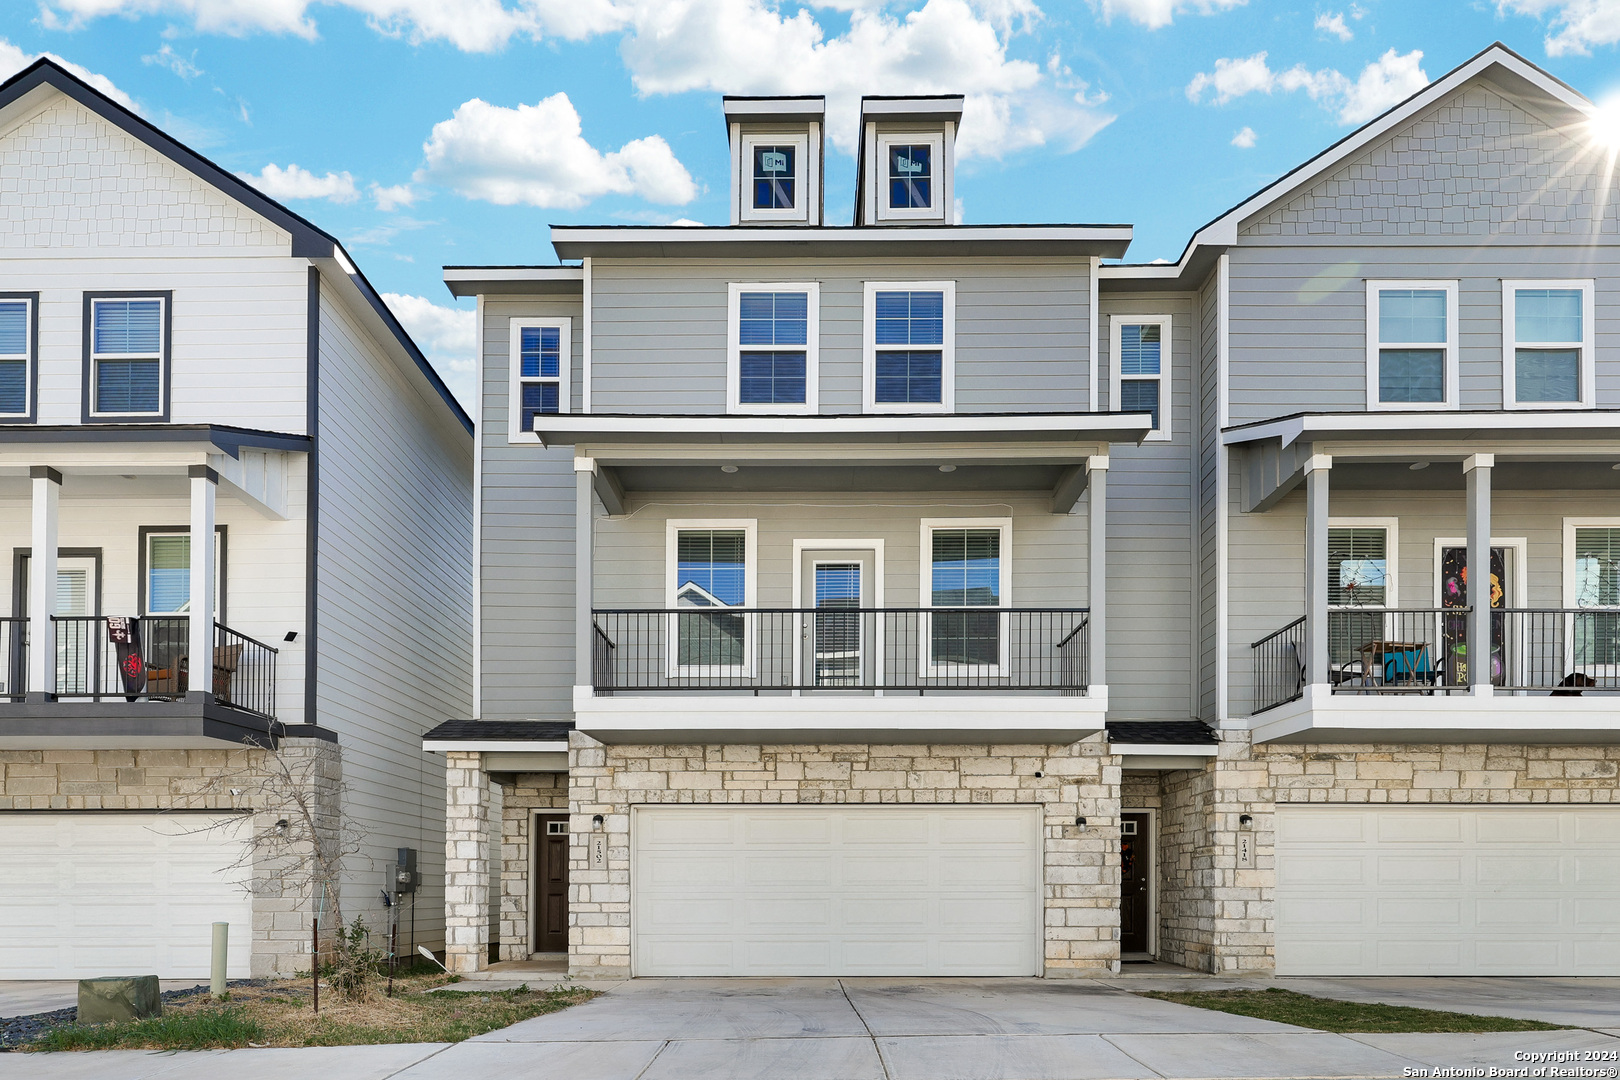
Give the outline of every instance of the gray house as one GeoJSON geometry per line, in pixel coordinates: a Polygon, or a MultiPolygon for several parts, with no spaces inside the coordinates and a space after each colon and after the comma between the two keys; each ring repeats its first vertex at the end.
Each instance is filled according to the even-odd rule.
{"type": "Polygon", "coordinates": [[[1306,973],[1620,973],[1619,916],[1604,893],[1620,862],[1613,696],[1620,687],[1620,479],[1603,355],[1618,213],[1608,147],[1594,144],[1587,99],[1496,45],[1199,231],[1175,265],[1121,265],[1131,230],[1123,225],[963,226],[949,220],[959,98],[864,99],[853,226],[823,223],[821,99],[727,99],[733,224],[717,228],[553,228],[559,266],[446,268],[451,292],[478,297],[482,394],[477,441],[475,711],[428,734],[426,748],[449,756],[446,917],[452,966],[566,951],[575,973],[1087,975],[1149,954],[1204,970],[1306,973]]]}
{"type": "Polygon", "coordinates": [[[9,606],[0,616],[0,866],[0,979],[76,978],[132,970],[193,979],[209,972],[211,922],[231,924],[231,977],[308,970],[311,913],[331,906],[285,884],[285,867],[246,847],[254,833],[308,834],[274,796],[292,782],[309,786],[322,835],[364,830],[344,887],[348,914],[378,920],[384,873],[402,847],[421,852],[420,941],[441,940],[439,762],[420,756],[420,735],[436,718],[466,709],[470,656],[471,422],[335,239],[45,59],[0,86],[0,577],[9,606]]]}

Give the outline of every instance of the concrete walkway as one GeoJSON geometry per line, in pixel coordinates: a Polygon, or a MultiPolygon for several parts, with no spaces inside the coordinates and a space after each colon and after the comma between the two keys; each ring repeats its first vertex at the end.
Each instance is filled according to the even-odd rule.
{"type": "MultiPolygon", "coordinates": [[[[194,1080],[228,1074],[234,1080],[316,1075],[336,1080],[458,1080],[476,1074],[540,1080],[1099,1080],[1134,1078],[1398,1077],[1422,1067],[1484,1068],[1523,1065],[1515,1053],[1620,1052],[1620,1038],[1589,1030],[1471,1035],[1337,1035],[1141,998],[1109,984],[1028,979],[820,979],[710,980],[638,980],[618,985],[596,1001],[451,1046],[438,1044],[166,1054],[131,1052],[0,1056],[0,1080],[194,1080]]],[[[1535,1000],[1542,982],[1568,983],[1562,991],[1581,1010],[1586,980],[1508,980],[1523,1000],[1535,1000]]],[[[1221,980],[1176,981],[1179,989],[1212,988],[1221,980]]],[[[1440,980],[1377,980],[1391,985],[1440,980]]]]}

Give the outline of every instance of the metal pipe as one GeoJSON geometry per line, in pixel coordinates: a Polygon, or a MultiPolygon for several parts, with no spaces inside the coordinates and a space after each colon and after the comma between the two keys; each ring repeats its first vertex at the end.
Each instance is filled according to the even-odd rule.
{"type": "Polygon", "coordinates": [[[213,922],[212,927],[212,935],[211,980],[210,989],[212,997],[216,1000],[221,1000],[227,991],[227,957],[229,922],[213,922]]]}

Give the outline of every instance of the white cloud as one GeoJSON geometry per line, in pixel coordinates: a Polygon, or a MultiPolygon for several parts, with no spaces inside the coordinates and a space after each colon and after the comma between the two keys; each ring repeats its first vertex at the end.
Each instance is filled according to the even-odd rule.
{"type": "Polygon", "coordinates": [[[1371,119],[1421,89],[1430,81],[1420,65],[1423,53],[1417,50],[1401,56],[1392,48],[1376,61],[1367,64],[1354,82],[1333,68],[1312,72],[1302,64],[1278,73],[1269,67],[1264,50],[1244,59],[1217,59],[1214,72],[1196,74],[1185,90],[1192,102],[1200,102],[1206,90],[1214,89],[1213,104],[1220,105],[1251,93],[1302,90],[1335,113],[1342,124],[1359,124],[1371,119]]]}
{"type": "Polygon", "coordinates": [[[469,407],[474,398],[476,309],[443,306],[419,296],[383,292],[384,301],[463,405],[469,407]]]}
{"type": "Polygon", "coordinates": [[[1592,47],[1613,45],[1620,41],[1620,3],[1615,0],[1498,0],[1498,12],[1526,15],[1540,18],[1551,14],[1551,27],[1544,44],[1550,57],[1570,54],[1589,55],[1592,47]]]}
{"type": "Polygon", "coordinates": [[[1347,42],[1353,39],[1354,33],[1347,27],[1343,13],[1328,14],[1324,12],[1317,15],[1314,25],[1315,29],[1335,36],[1342,42],[1347,42]]]}
{"type": "Polygon", "coordinates": [[[329,172],[324,176],[318,176],[295,164],[290,164],[284,169],[272,163],[266,165],[260,174],[238,173],[238,177],[246,181],[274,199],[325,199],[339,203],[349,203],[359,199],[360,193],[351,174],[347,171],[340,173],[329,172]]]}
{"type": "Polygon", "coordinates": [[[663,139],[656,135],[630,141],[616,151],[601,153],[583,138],[580,119],[566,93],[558,93],[533,105],[505,108],[474,98],[460,105],[450,119],[436,123],[424,147],[425,163],[415,179],[444,185],[467,197],[503,205],[526,204],[539,207],[575,209],[605,194],[631,194],[659,204],[686,204],[697,196],[697,186],[663,139]]]}
{"type": "Polygon", "coordinates": [[[1247,0],[1090,0],[1094,8],[1099,8],[1105,21],[1111,21],[1116,14],[1122,15],[1131,21],[1151,29],[1157,29],[1171,24],[1175,15],[1186,12],[1205,15],[1217,13],[1245,4],[1247,0]]]}
{"type": "Polygon", "coordinates": [[[386,187],[373,182],[370,189],[377,209],[384,212],[392,212],[398,208],[413,206],[418,194],[408,183],[386,187]]]}
{"type": "Polygon", "coordinates": [[[49,58],[115,101],[134,112],[141,111],[132,98],[104,76],[91,71],[56,54],[48,52],[33,54],[27,53],[4,38],[0,38],[0,81],[9,78],[42,57],[49,58]]]}
{"type": "Polygon", "coordinates": [[[184,57],[175,52],[169,44],[165,43],[156,54],[142,55],[143,63],[161,66],[188,80],[203,73],[191,58],[184,57]]]}
{"type": "Polygon", "coordinates": [[[1245,126],[1233,135],[1229,145],[1236,147],[1246,149],[1255,147],[1257,139],[1257,134],[1251,127],[1245,126]]]}

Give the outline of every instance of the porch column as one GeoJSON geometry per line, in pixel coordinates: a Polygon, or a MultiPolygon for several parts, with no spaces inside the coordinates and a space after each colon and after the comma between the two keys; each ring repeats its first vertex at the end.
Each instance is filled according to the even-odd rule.
{"type": "Polygon", "coordinates": [[[1468,683],[1473,694],[1480,696],[1491,696],[1493,692],[1491,677],[1491,593],[1490,583],[1491,511],[1491,478],[1495,454],[1479,453],[1466,458],[1463,463],[1466,486],[1467,538],[1467,601],[1471,608],[1468,618],[1468,683]]]}
{"type": "Polygon", "coordinates": [[[1330,667],[1328,621],[1328,551],[1329,483],[1332,461],[1331,455],[1312,454],[1304,464],[1306,488],[1305,557],[1306,637],[1306,680],[1309,685],[1327,687],[1330,682],[1330,667]]]}
{"type": "Polygon", "coordinates": [[[190,517],[189,619],[188,640],[189,671],[188,698],[195,700],[197,695],[213,695],[213,663],[215,646],[214,615],[217,606],[215,594],[217,472],[205,465],[189,466],[191,512],[190,517]]]}
{"type": "Polygon", "coordinates": [[[489,781],[478,752],[449,751],[446,756],[445,966],[454,973],[476,972],[486,965],[489,946],[489,900],[490,866],[489,822],[490,800],[489,781]]]}
{"type": "Polygon", "coordinates": [[[1088,696],[1100,696],[1106,701],[1107,685],[1106,652],[1107,530],[1106,502],[1109,461],[1108,455],[1094,455],[1087,458],[1088,526],[1088,587],[1090,614],[1089,619],[1088,696]]]}
{"type": "Polygon", "coordinates": [[[593,458],[576,457],[574,463],[576,482],[576,548],[575,552],[576,586],[575,696],[590,696],[594,683],[593,585],[594,487],[597,465],[593,458]]]}
{"type": "Polygon", "coordinates": [[[30,469],[32,489],[32,517],[29,589],[29,639],[27,689],[29,700],[40,701],[55,691],[54,637],[51,618],[58,604],[59,498],[63,478],[60,472],[48,466],[35,466],[30,469]]]}

